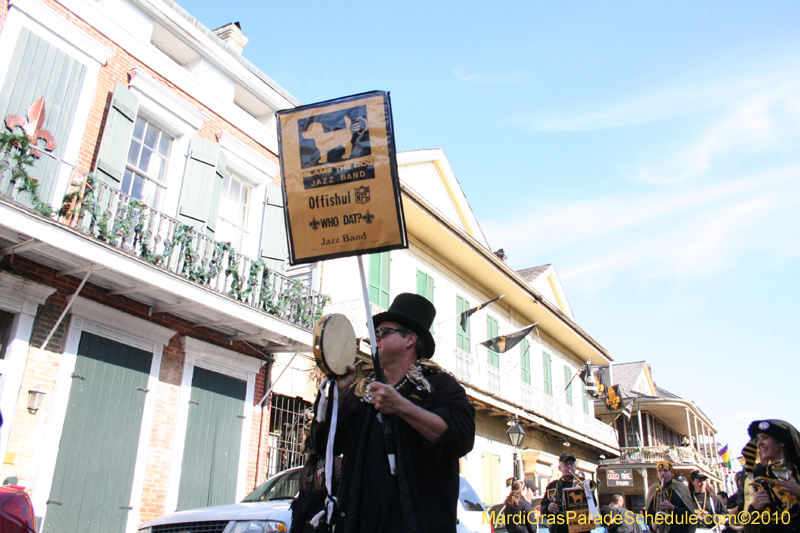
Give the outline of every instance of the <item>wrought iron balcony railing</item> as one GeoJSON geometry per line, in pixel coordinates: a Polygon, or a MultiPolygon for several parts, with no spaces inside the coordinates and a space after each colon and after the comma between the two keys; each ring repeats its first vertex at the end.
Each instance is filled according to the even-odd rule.
{"type": "Polygon", "coordinates": [[[666,460],[676,465],[701,465],[718,476],[720,474],[718,465],[702,454],[693,448],[685,446],[653,446],[651,447],[638,447],[640,448],[626,447],[620,448],[620,456],[615,458],[605,459],[602,464],[646,464],[650,463],[654,464],[661,460],[666,460]]]}
{"type": "Polygon", "coordinates": [[[522,407],[537,415],[552,421],[568,429],[587,436],[614,448],[618,446],[616,435],[612,428],[584,412],[581,405],[570,406],[563,397],[556,398],[522,381],[517,373],[506,373],[485,361],[480,361],[478,357],[454,347],[450,356],[445,349],[437,356],[437,362],[448,369],[453,369],[457,378],[481,390],[488,392],[497,398],[522,407]]]}
{"type": "Polygon", "coordinates": [[[38,198],[38,181],[26,173],[24,168],[11,159],[9,150],[0,156],[0,196],[32,208],[40,213],[145,261],[157,268],[164,269],[240,302],[308,329],[312,327],[330,298],[267,266],[263,260],[254,260],[237,252],[230,244],[216,241],[169,216],[160,212],[52,156],[44,154],[60,163],[59,171],[69,172],[69,188],[60,211],[52,210],[38,198]]]}

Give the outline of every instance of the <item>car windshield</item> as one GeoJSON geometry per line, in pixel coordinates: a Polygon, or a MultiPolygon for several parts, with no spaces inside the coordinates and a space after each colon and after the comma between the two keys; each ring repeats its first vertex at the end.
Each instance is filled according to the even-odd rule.
{"type": "Polygon", "coordinates": [[[271,478],[242,500],[242,502],[255,502],[292,499],[296,496],[299,491],[299,484],[302,468],[296,468],[281,473],[271,478]]]}
{"type": "Polygon", "coordinates": [[[484,508],[480,498],[471,486],[465,482],[463,478],[460,478],[459,496],[459,500],[465,511],[474,511],[483,512],[484,508]]]}

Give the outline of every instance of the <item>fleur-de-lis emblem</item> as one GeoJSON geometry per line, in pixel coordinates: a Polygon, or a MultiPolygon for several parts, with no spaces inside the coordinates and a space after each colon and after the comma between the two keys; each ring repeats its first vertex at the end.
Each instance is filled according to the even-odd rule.
{"type": "MultiPolygon", "coordinates": [[[[27,121],[19,115],[9,115],[6,119],[6,126],[13,132],[14,128],[19,126],[29,138],[32,142],[32,146],[36,146],[39,138],[46,142],[46,149],[51,151],[57,146],[54,137],[49,131],[41,129],[45,120],[45,105],[44,96],[29,107],[27,114],[27,121]]],[[[41,152],[35,148],[31,147],[31,155],[37,157],[41,157],[41,152]]]]}
{"type": "Polygon", "coordinates": [[[318,230],[320,226],[320,223],[315,217],[311,220],[313,221],[309,223],[309,225],[314,231],[318,230]]]}
{"type": "Polygon", "coordinates": [[[363,217],[365,221],[367,224],[371,224],[375,217],[375,215],[371,214],[368,210],[365,215],[363,217]]]}

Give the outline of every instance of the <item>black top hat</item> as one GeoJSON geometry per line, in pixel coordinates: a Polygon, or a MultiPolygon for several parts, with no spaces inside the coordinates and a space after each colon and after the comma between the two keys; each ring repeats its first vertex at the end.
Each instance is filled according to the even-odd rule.
{"type": "Polygon", "coordinates": [[[373,321],[376,327],[383,322],[395,322],[411,330],[421,338],[425,345],[425,354],[418,354],[418,357],[431,358],[435,350],[435,342],[430,331],[436,312],[434,305],[428,300],[422,296],[410,293],[402,293],[396,297],[387,311],[374,316],[373,321]]]}

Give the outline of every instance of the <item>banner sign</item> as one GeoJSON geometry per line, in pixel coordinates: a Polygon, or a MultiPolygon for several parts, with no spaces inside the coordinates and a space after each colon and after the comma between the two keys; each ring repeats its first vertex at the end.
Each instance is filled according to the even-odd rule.
{"type": "Polygon", "coordinates": [[[326,259],[371,253],[408,247],[397,168],[389,93],[381,91],[375,91],[320,103],[279,111],[277,117],[286,225],[289,244],[290,264],[308,263],[326,259]]]}
{"type": "Polygon", "coordinates": [[[616,468],[606,468],[606,479],[609,487],[634,487],[632,472],[632,469],[616,468]]]}
{"type": "Polygon", "coordinates": [[[589,503],[583,487],[576,487],[563,489],[564,497],[564,504],[569,533],[582,533],[590,531],[595,528],[595,524],[591,519],[589,511],[589,503]]]}

